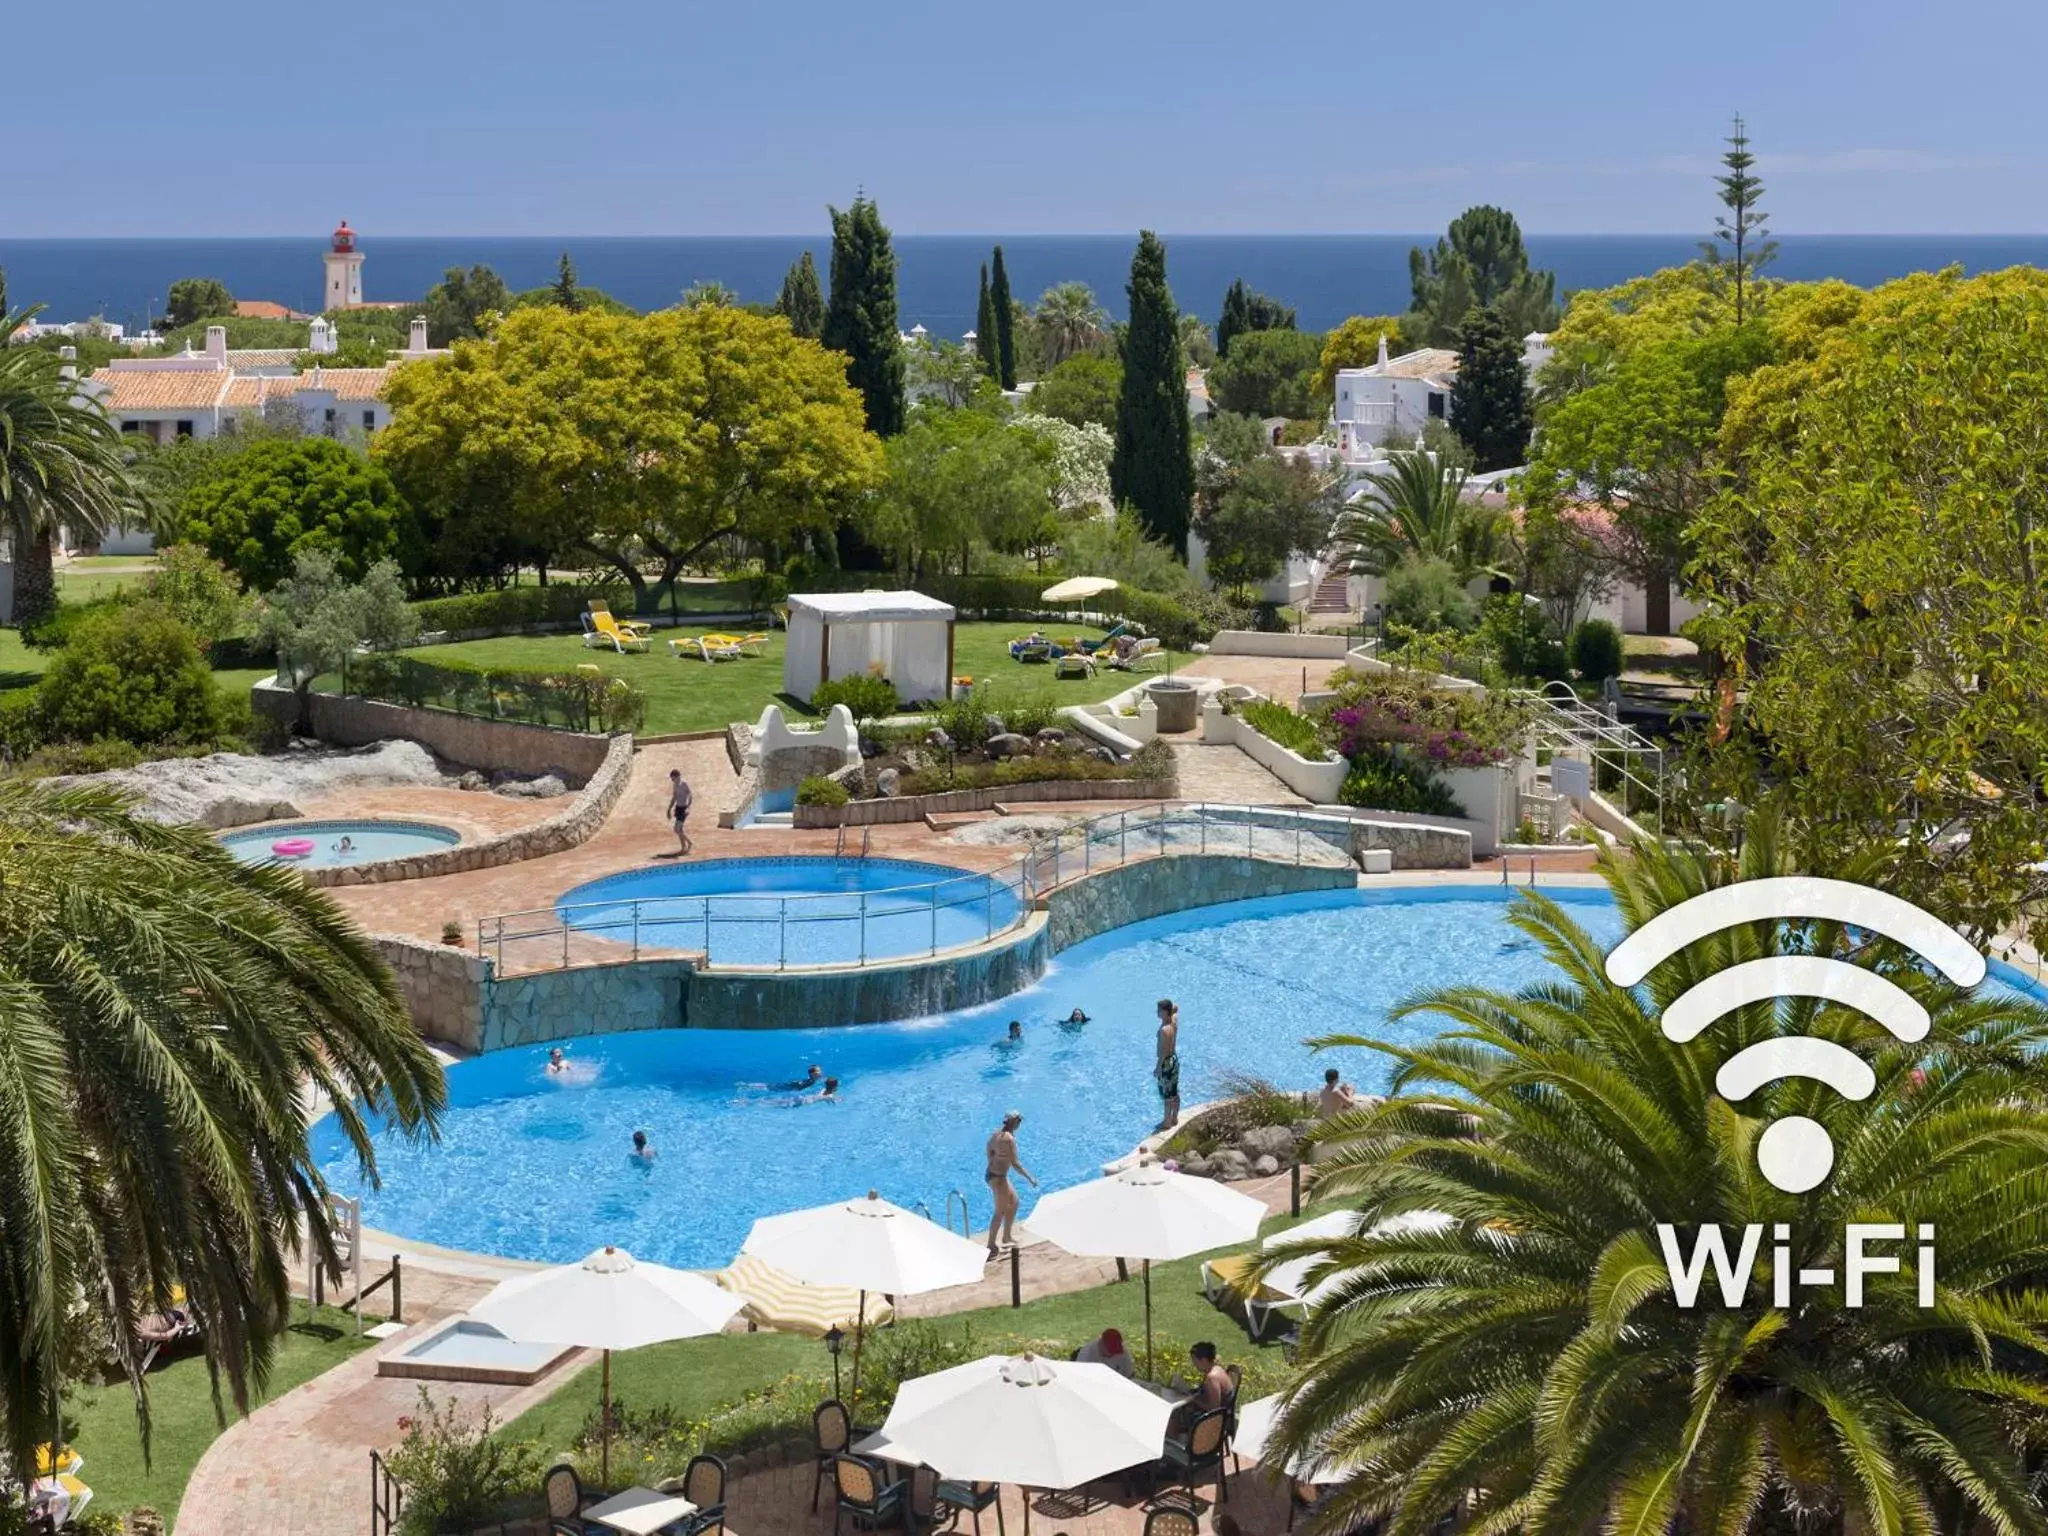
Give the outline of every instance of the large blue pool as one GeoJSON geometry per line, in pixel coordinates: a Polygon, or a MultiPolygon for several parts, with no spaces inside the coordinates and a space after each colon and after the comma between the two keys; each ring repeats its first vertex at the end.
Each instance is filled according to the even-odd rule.
{"type": "Polygon", "coordinates": [[[739,966],[845,965],[873,959],[917,956],[984,940],[1013,926],[1021,911],[1013,877],[989,876],[935,864],[877,858],[771,857],[685,862],[610,876],[568,890],[557,903],[558,915],[572,927],[623,943],[705,951],[716,964],[739,966]]]}
{"type": "MultiPolygon", "coordinates": [[[[1460,889],[1317,893],[1216,906],[1129,926],[1064,952],[1038,986],[993,1005],[932,1019],[872,1026],[753,1032],[677,1031],[611,1035],[570,1042],[571,1074],[548,1076],[545,1047],[497,1052],[451,1068],[443,1138],[428,1148],[385,1137],[378,1152],[384,1187],[365,1191],[331,1126],[316,1128],[316,1148],[338,1191],[362,1195],[365,1221],[380,1229],[445,1245],[543,1261],[569,1261],[608,1241],[660,1262],[707,1267],[729,1263],[754,1218],[876,1188],[893,1201],[942,1213],[950,1190],[967,1191],[977,1224],[987,1223],[990,1199],[980,1179],[983,1144],[1006,1108],[1022,1109],[1021,1157],[1048,1190],[1084,1180],[1149,1132],[1160,1112],[1150,1075],[1156,999],[1170,995],[1182,1005],[1183,1100],[1212,1098],[1227,1073],[1251,1071],[1289,1088],[1311,1087],[1332,1063],[1365,1090],[1384,1086],[1387,1063],[1363,1050],[1314,1059],[1302,1039],[1334,1030],[1414,1038],[1429,1024],[1388,1025],[1387,1008],[1417,990],[1460,981],[1516,988],[1541,976],[1547,962],[1505,922],[1505,891],[1460,889]],[[796,1079],[811,1061],[844,1080],[841,1104],[791,1107],[792,1095],[745,1085],[796,1079]],[[646,1129],[659,1155],[649,1168],[627,1159],[632,1131],[646,1129]],[[1085,1027],[1055,1023],[1078,1005],[1093,1017],[1085,1027]],[[1021,1044],[1003,1039],[1011,1017],[1026,1023],[1021,1044]]],[[[1555,890],[1604,943],[1619,939],[1620,922],[1602,892],[1555,890]]]]}

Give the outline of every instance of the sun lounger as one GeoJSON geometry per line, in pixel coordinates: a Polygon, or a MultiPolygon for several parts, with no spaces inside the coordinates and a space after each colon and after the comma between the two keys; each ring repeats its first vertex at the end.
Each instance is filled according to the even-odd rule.
{"type": "Polygon", "coordinates": [[[600,614],[611,621],[614,626],[628,634],[644,638],[651,634],[654,626],[649,622],[630,619],[620,619],[610,614],[608,603],[602,600],[591,600],[588,605],[588,610],[593,619],[600,614]]]}
{"type": "Polygon", "coordinates": [[[147,1315],[138,1321],[136,1337],[147,1346],[140,1368],[146,1372],[161,1354],[175,1351],[200,1341],[203,1337],[203,1330],[189,1308],[181,1304],[160,1312],[147,1315]]]}
{"type": "Polygon", "coordinates": [[[1068,652],[1058,658],[1055,664],[1055,676],[1059,678],[1078,677],[1087,677],[1092,678],[1095,674],[1095,663],[1093,658],[1085,654],[1077,652],[1068,652]]]}
{"type": "Polygon", "coordinates": [[[730,648],[743,656],[762,654],[767,636],[757,633],[742,635],[715,633],[703,636],[704,643],[713,647],[730,648]]]}
{"type": "Polygon", "coordinates": [[[1156,670],[1161,663],[1160,642],[1155,637],[1146,637],[1136,641],[1130,650],[1122,655],[1112,655],[1104,658],[1108,666],[1120,670],[1143,672],[1156,670]]]}
{"type": "Polygon", "coordinates": [[[1120,622],[1099,638],[1091,639],[1084,638],[1074,642],[1076,648],[1092,655],[1106,648],[1113,650],[1115,641],[1122,636],[1133,632],[1127,622],[1120,622]]]}
{"type": "MultiPolygon", "coordinates": [[[[1234,1297],[1243,1303],[1248,1331],[1254,1340],[1261,1339],[1272,1316],[1279,1315],[1298,1323],[1313,1306],[1341,1282],[1342,1276],[1327,1276],[1312,1285],[1309,1274],[1322,1260],[1314,1258],[1296,1258],[1271,1270],[1260,1283],[1252,1285],[1251,1272],[1263,1253],[1228,1256],[1203,1263],[1201,1277],[1205,1296],[1216,1306],[1234,1297]]],[[[1359,1220],[1357,1212],[1339,1210],[1266,1236],[1261,1245],[1263,1251],[1296,1242],[1342,1238],[1355,1232],[1359,1220]]],[[[1435,1231],[1451,1224],[1452,1218],[1434,1211],[1413,1211],[1389,1217],[1373,1226],[1372,1235],[1388,1235],[1404,1231],[1435,1231]]]]}
{"type": "Polygon", "coordinates": [[[647,652],[649,645],[647,637],[621,628],[608,612],[600,610],[588,615],[594,628],[583,637],[586,647],[602,648],[608,644],[621,655],[629,651],[647,652]]]}
{"type": "Polygon", "coordinates": [[[711,637],[694,638],[688,637],[674,637],[667,642],[672,654],[679,659],[698,659],[709,662],[740,660],[742,653],[738,648],[729,644],[714,644],[711,637]]]}
{"type": "Polygon", "coordinates": [[[1010,642],[1009,649],[1013,659],[1022,662],[1040,662],[1047,661],[1051,658],[1052,648],[1050,641],[1026,638],[1010,642]]]}

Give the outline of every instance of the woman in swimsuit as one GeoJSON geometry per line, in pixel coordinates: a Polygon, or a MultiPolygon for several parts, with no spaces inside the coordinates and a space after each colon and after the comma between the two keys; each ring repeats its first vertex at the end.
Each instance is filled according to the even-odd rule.
{"type": "Polygon", "coordinates": [[[999,1255],[999,1245],[1014,1245],[1014,1222],[1018,1209],[1018,1198],[1008,1176],[1012,1168],[1036,1188],[1038,1182],[1019,1161],[1014,1132],[1024,1117],[1015,1110],[1006,1113],[1001,1128],[987,1141],[985,1178],[994,1200],[994,1211],[988,1231],[988,1259],[993,1262],[999,1255]]]}

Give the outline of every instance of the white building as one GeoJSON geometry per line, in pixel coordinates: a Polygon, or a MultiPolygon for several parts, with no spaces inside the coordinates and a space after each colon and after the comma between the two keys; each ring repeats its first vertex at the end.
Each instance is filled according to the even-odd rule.
{"type": "MultiPolygon", "coordinates": [[[[1381,337],[1376,362],[1364,368],[1338,370],[1330,425],[1338,453],[1348,465],[1381,459],[1388,447],[1408,447],[1419,437],[1428,421],[1448,419],[1450,396],[1458,372],[1459,356],[1453,349],[1421,348],[1390,359],[1385,336],[1381,337]]],[[[1532,376],[1552,355],[1547,334],[1534,331],[1524,338],[1524,370],[1532,376]]]]}

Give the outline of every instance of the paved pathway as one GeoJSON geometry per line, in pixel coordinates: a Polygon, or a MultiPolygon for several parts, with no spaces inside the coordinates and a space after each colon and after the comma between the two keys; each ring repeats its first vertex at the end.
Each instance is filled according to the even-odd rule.
{"type": "Polygon", "coordinates": [[[1229,805],[1298,806],[1309,802],[1233,744],[1203,743],[1196,741],[1173,741],[1169,744],[1175,763],[1180,799],[1229,805]]]}

